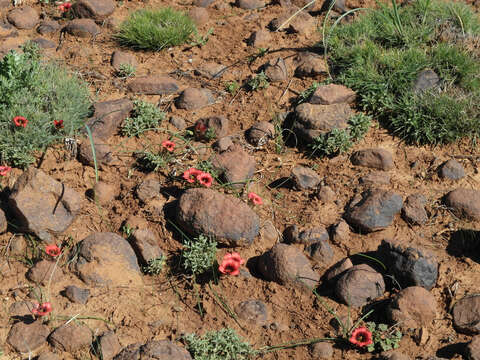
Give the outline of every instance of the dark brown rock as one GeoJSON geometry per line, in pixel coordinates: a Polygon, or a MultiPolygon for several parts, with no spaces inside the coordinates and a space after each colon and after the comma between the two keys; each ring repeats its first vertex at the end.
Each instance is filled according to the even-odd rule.
{"type": "Polygon", "coordinates": [[[112,0],[78,0],[73,4],[72,9],[75,16],[79,18],[88,18],[100,22],[104,20],[114,12],[115,8],[115,2],[112,0]]]}
{"type": "Polygon", "coordinates": [[[139,199],[144,203],[146,203],[153,199],[158,198],[162,195],[160,194],[161,186],[160,182],[156,179],[150,178],[146,178],[142,183],[137,186],[136,190],[136,194],[139,199]]]}
{"type": "Polygon", "coordinates": [[[312,95],[309,101],[312,104],[317,104],[326,105],[342,103],[351,103],[355,100],[356,94],[354,91],[342,85],[332,84],[324,85],[317,88],[315,92],[312,95]]]}
{"type": "Polygon", "coordinates": [[[87,326],[78,324],[74,322],[69,322],[69,323],[62,325],[54,330],[49,337],[49,341],[52,346],[62,351],[73,352],[81,349],[87,347],[89,347],[92,341],[92,332],[87,326]]]}
{"type": "Polygon", "coordinates": [[[90,290],[77,287],[77,286],[72,285],[67,287],[65,290],[65,296],[71,301],[75,303],[86,304],[88,299],[90,295],[90,290]]]}
{"type": "Polygon", "coordinates": [[[79,243],[77,260],[73,263],[73,267],[79,277],[87,284],[93,286],[134,286],[142,284],[140,269],[134,251],[128,242],[120,236],[113,233],[94,233],[79,243]]]}
{"type": "Polygon", "coordinates": [[[226,67],[223,65],[217,63],[211,62],[207,62],[199,65],[199,67],[195,70],[195,74],[198,75],[202,76],[209,79],[214,79],[222,77],[222,76],[225,72],[226,67]]]}
{"type": "Polygon", "coordinates": [[[192,360],[190,354],[183,348],[178,346],[172,342],[167,340],[151,340],[144,345],[138,344],[133,344],[124,349],[120,354],[115,357],[115,360],[137,360],[144,359],[179,360],[192,360]]]}
{"type": "Polygon", "coordinates": [[[252,299],[244,301],[238,304],[235,309],[237,314],[238,314],[239,318],[253,325],[262,326],[266,324],[268,320],[268,311],[265,303],[259,300],[252,299]]]}
{"type": "Polygon", "coordinates": [[[94,138],[105,140],[114,135],[133,109],[133,102],[127,98],[121,98],[119,99],[100,102],[94,104],[94,114],[87,122],[94,138]]]}
{"type": "Polygon", "coordinates": [[[453,322],[456,329],[460,332],[470,334],[480,334],[480,295],[474,295],[465,297],[455,303],[452,313],[453,315],[453,322]]]}
{"type": "Polygon", "coordinates": [[[63,275],[63,271],[62,271],[61,267],[55,265],[55,262],[46,260],[41,260],[34,265],[27,273],[26,275],[29,280],[39,284],[46,285],[49,283],[50,277],[53,282],[57,282],[62,279],[63,275]]]}
{"type": "Polygon", "coordinates": [[[328,241],[322,240],[314,243],[306,247],[305,250],[309,254],[311,258],[318,262],[323,266],[327,266],[331,264],[334,256],[334,252],[328,241]]]}
{"type": "Polygon", "coordinates": [[[265,46],[266,46],[271,43],[272,38],[270,32],[266,30],[258,30],[251,34],[251,35],[247,41],[248,45],[258,48],[265,46]]]}
{"type": "Polygon", "coordinates": [[[213,116],[206,118],[200,119],[196,121],[194,127],[194,131],[195,135],[198,140],[212,140],[213,137],[219,139],[228,135],[229,129],[229,122],[227,118],[223,116],[213,116]]]}
{"type": "Polygon", "coordinates": [[[326,241],[330,238],[327,231],[324,226],[319,226],[312,228],[301,230],[295,224],[285,229],[284,235],[285,241],[289,243],[294,243],[308,245],[321,241],[326,241]]]}
{"type": "Polygon", "coordinates": [[[212,4],[215,0],[195,0],[194,3],[195,6],[201,7],[205,7],[205,8],[212,4]]]}
{"type": "Polygon", "coordinates": [[[258,268],[261,274],[268,280],[276,282],[282,285],[291,285],[298,286],[302,288],[311,289],[315,288],[318,284],[320,276],[313,270],[310,262],[306,256],[299,249],[292,245],[278,243],[260,257],[258,261],[258,268]]]}
{"type": "Polygon", "coordinates": [[[351,258],[346,258],[333,265],[325,274],[325,280],[330,283],[333,283],[337,281],[341,276],[341,275],[349,269],[353,267],[353,265],[350,259],[351,258]]]}
{"type": "Polygon", "coordinates": [[[310,15],[306,12],[302,11],[292,18],[291,19],[292,15],[296,13],[299,9],[293,6],[281,16],[272,20],[269,24],[269,28],[273,31],[283,30],[287,30],[291,32],[298,33],[304,35],[308,35],[314,31],[316,27],[316,20],[310,15]]]}
{"type": "Polygon", "coordinates": [[[473,220],[480,220],[480,191],[472,189],[459,188],[448,193],[445,198],[445,204],[451,208],[455,215],[461,218],[465,218],[473,220]]]}
{"type": "Polygon", "coordinates": [[[236,2],[237,6],[243,9],[246,9],[251,10],[260,8],[265,7],[265,2],[262,0],[237,0],[236,2]]]}
{"type": "Polygon", "coordinates": [[[386,352],[383,352],[381,353],[382,359],[389,360],[410,360],[410,357],[398,351],[390,351],[386,352]]]}
{"type": "Polygon", "coordinates": [[[346,221],[342,220],[334,227],[332,234],[332,240],[335,244],[339,245],[346,242],[350,239],[351,234],[350,227],[346,221]]]}
{"type": "Polygon", "coordinates": [[[255,212],[245,203],[238,198],[222,194],[210,189],[196,188],[186,190],[180,197],[177,208],[177,220],[183,229],[188,233],[196,235],[202,234],[214,236],[219,243],[229,246],[233,246],[250,245],[259,232],[259,219],[255,212]]]}
{"type": "Polygon", "coordinates": [[[41,320],[39,320],[32,323],[17,322],[10,329],[6,342],[16,350],[21,353],[25,353],[34,352],[46,343],[46,340],[50,332],[48,326],[44,325],[41,320]]]}
{"type": "Polygon", "coordinates": [[[319,359],[317,360],[324,359],[331,359],[333,355],[333,347],[331,343],[327,342],[318,342],[312,346],[312,351],[313,359],[319,359]]]}
{"type": "Polygon", "coordinates": [[[234,146],[234,144],[231,137],[230,136],[226,136],[219,139],[214,143],[213,142],[212,147],[216,152],[221,153],[228,150],[229,148],[234,146]]]}
{"type": "Polygon", "coordinates": [[[159,240],[156,234],[152,230],[148,229],[138,229],[132,232],[131,241],[132,246],[136,252],[139,256],[140,260],[143,264],[147,264],[151,260],[161,258],[164,254],[162,250],[159,245],[159,240]]]}
{"type": "Polygon", "coordinates": [[[29,301],[16,301],[10,306],[8,311],[8,315],[13,318],[19,318],[32,315],[31,311],[35,304],[29,301]]]}
{"type": "Polygon", "coordinates": [[[190,110],[196,110],[215,103],[215,98],[213,94],[209,89],[201,88],[187,88],[181,93],[179,97],[176,101],[176,106],[181,109],[190,110]]]}
{"type": "Polygon", "coordinates": [[[467,345],[466,350],[466,356],[468,360],[480,360],[480,335],[475,335],[467,345]]]}
{"type": "Polygon", "coordinates": [[[137,67],[138,63],[135,55],[130,53],[118,50],[117,50],[112,53],[111,64],[114,69],[120,72],[122,65],[129,65],[135,68],[137,67]]]}
{"type": "Polygon", "coordinates": [[[130,82],[127,87],[131,92],[139,94],[154,95],[166,95],[174,93],[179,90],[179,86],[175,80],[167,76],[153,75],[149,75],[151,76],[137,77],[130,82]]]}
{"type": "Polygon", "coordinates": [[[85,38],[90,37],[94,37],[100,34],[100,29],[93,20],[89,19],[73,19],[63,27],[62,30],[73,36],[85,38]]]}
{"type": "Polygon", "coordinates": [[[382,296],[385,290],[385,284],[382,275],[364,263],[360,265],[356,265],[349,269],[342,275],[340,277],[335,286],[335,293],[339,300],[350,306],[356,307],[360,307],[366,304],[370,301],[382,296]]]}
{"type": "Polygon", "coordinates": [[[59,234],[66,230],[76,217],[82,207],[82,197],[75,191],[69,187],[55,180],[41,171],[33,167],[29,167],[17,180],[13,188],[9,197],[9,204],[10,208],[15,215],[15,219],[20,228],[27,232],[33,233],[46,242],[51,242],[52,238],[51,234],[59,234]]]}
{"type": "Polygon", "coordinates": [[[186,122],[183,118],[176,116],[171,116],[169,120],[169,122],[179,130],[183,130],[187,127],[187,123],[186,122]]]}
{"type": "Polygon", "coordinates": [[[421,225],[425,224],[428,219],[428,215],[425,209],[426,203],[427,201],[424,195],[420,194],[410,194],[406,199],[404,204],[402,208],[402,216],[404,220],[413,225],[421,225]]]}
{"type": "Polygon", "coordinates": [[[348,126],[348,121],[353,114],[351,109],[348,104],[317,105],[315,104],[304,103],[297,106],[295,110],[296,119],[293,128],[299,137],[300,137],[308,143],[313,141],[313,139],[334,129],[346,129],[348,126]]]}
{"type": "Polygon", "coordinates": [[[40,49],[52,49],[57,47],[57,44],[54,42],[50,40],[43,38],[39,38],[41,37],[30,40],[37,45],[40,49]]]}
{"type": "Polygon", "coordinates": [[[380,148],[374,149],[368,149],[357,151],[351,156],[351,161],[353,165],[361,166],[383,170],[391,170],[394,166],[392,154],[388,151],[380,148]]]}
{"type": "Polygon", "coordinates": [[[382,255],[390,271],[394,274],[395,278],[403,287],[414,286],[420,286],[430,290],[435,286],[438,276],[438,263],[434,255],[427,250],[410,244],[399,241],[391,240],[383,240],[381,245],[378,250],[382,255]]]}
{"type": "Polygon", "coordinates": [[[437,303],[433,295],[427,290],[422,287],[416,286],[408,287],[402,290],[396,295],[387,308],[387,315],[392,322],[404,329],[425,327],[431,324],[436,317],[437,309],[437,303]]]}
{"type": "Polygon", "coordinates": [[[373,189],[362,193],[362,200],[353,206],[349,208],[344,218],[353,226],[358,228],[362,231],[367,233],[384,229],[392,224],[395,215],[399,213],[403,204],[402,197],[398,194],[392,191],[373,189]]]}
{"type": "Polygon", "coordinates": [[[316,172],[310,168],[298,165],[292,169],[292,176],[295,187],[300,190],[308,190],[317,187],[321,180],[320,176],[316,172]]]}
{"type": "Polygon", "coordinates": [[[13,24],[16,28],[21,29],[32,29],[38,24],[40,19],[38,14],[36,10],[29,6],[25,6],[11,10],[10,10],[7,16],[8,21],[13,24]]]}
{"type": "Polygon", "coordinates": [[[360,184],[371,185],[386,185],[390,184],[391,178],[390,174],[380,171],[375,171],[363,176],[359,179],[360,184]]]}
{"type": "Polygon", "coordinates": [[[325,61],[325,59],[321,56],[311,52],[300,52],[295,59],[296,68],[295,71],[295,75],[300,78],[309,77],[314,77],[328,73],[328,66],[325,61]]]}
{"type": "Polygon", "coordinates": [[[458,180],[464,177],[465,177],[465,171],[463,167],[459,162],[454,159],[450,159],[441,166],[439,170],[439,174],[441,178],[443,178],[451,180],[458,180]]]}
{"type": "Polygon", "coordinates": [[[255,146],[262,146],[275,136],[275,126],[271,123],[266,121],[262,121],[257,123],[247,130],[246,135],[247,141],[251,144],[255,146]]]}
{"type": "Polygon", "coordinates": [[[60,26],[57,21],[51,20],[42,20],[37,28],[37,32],[42,35],[50,34],[55,32],[59,30],[60,26]]]}
{"type": "Polygon", "coordinates": [[[264,70],[265,75],[266,75],[271,82],[280,82],[284,81],[288,79],[288,71],[285,62],[282,57],[281,59],[280,57],[270,61],[270,62],[265,65],[264,70]]]}
{"type": "Polygon", "coordinates": [[[117,336],[113,331],[109,331],[100,336],[99,341],[99,346],[101,354],[101,360],[111,360],[118,354],[119,354],[122,349],[117,336]]]}
{"type": "Polygon", "coordinates": [[[16,37],[18,36],[18,32],[16,28],[11,25],[10,23],[5,20],[0,20],[0,39],[4,39],[16,37]]]}
{"type": "MultiPolygon", "coordinates": [[[[109,165],[114,161],[114,157],[109,145],[102,140],[93,138],[94,143],[93,146],[94,146],[97,165],[99,168],[103,168],[104,165],[109,165]]],[[[92,146],[89,139],[84,139],[81,143],[79,147],[78,154],[78,159],[82,164],[94,167],[94,158],[92,150],[92,146]]]]}
{"type": "Polygon", "coordinates": [[[61,359],[57,354],[49,352],[45,352],[40,355],[37,360],[61,360],[61,359]]]}
{"type": "Polygon", "coordinates": [[[315,195],[321,202],[328,203],[333,202],[336,198],[336,193],[330,186],[322,185],[318,188],[318,190],[315,194],[315,195]]]}
{"type": "Polygon", "coordinates": [[[240,145],[234,145],[224,152],[215,155],[212,161],[212,165],[219,170],[226,182],[231,184],[235,187],[241,187],[253,177],[256,166],[255,158],[244,151],[240,145]]]}

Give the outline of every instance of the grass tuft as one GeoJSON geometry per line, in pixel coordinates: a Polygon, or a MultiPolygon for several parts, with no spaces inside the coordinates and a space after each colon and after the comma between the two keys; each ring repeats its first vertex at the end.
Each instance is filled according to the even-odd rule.
{"type": "Polygon", "coordinates": [[[335,80],[357,91],[360,108],[372,115],[393,132],[410,143],[426,144],[449,143],[468,136],[475,138],[480,134],[479,118],[480,112],[480,53],[477,46],[480,42],[480,21],[468,5],[437,0],[419,0],[402,7],[382,5],[378,10],[365,12],[353,22],[333,27],[328,38],[329,59],[335,80]],[[432,69],[440,79],[438,86],[420,91],[413,89],[420,72],[432,69]]]}
{"type": "Polygon", "coordinates": [[[158,10],[139,10],[131,14],[120,26],[119,32],[114,36],[121,45],[140,50],[148,50],[159,51],[167,47],[180,45],[186,43],[190,38],[193,33],[196,33],[196,28],[192,20],[186,15],[171,8],[166,8],[158,10]]]}

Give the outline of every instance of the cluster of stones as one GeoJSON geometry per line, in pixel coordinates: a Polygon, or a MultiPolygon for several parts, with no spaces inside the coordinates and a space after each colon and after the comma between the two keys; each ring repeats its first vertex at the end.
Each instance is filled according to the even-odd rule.
{"type": "MultiPolygon", "coordinates": [[[[376,170],[359,180],[370,187],[351,200],[341,221],[330,229],[320,226],[302,229],[294,225],[284,230],[284,241],[275,244],[255,261],[255,268],[266,280],[310,290],[324,284],[332,288],[337,300],[349,306],[357,308],[383,297],[386,289],[385,278],[377,269],[364,263],[355,264],[347,257],[333,265],[334,251],[330,243],[340,244],[350,236],[351,229],[366,234],[389,228],[399,214],[411,226],[426,224],[428,220],[425,196],[416,192],[403,199],[403,195],[380,187],[390,183],[389,173],[395,166],[393,157],[387,149],[372,148],[357,151],[350,157],[353,165],[366,167],[376,170]],[[321,275],[312,265],[312,260],[326,269],[321,275]]],[[[386,238],[373,255],[385,264],[402,289],[389,299],[386,314],[390,322],[399,324],[405,329],[426,327],[436,319],[438,306],[430,290],[436,285],[438,274],[438,261],[430,251],[421,247],[386,238]]],[[[135,228],[129,241],[113,233],[93,233],[78,243],[77,255],[71,266],[72,271],[88,286],[129,286],[143,284],[140,266],[164,254],[157,234],[147,227],[135,228]]],[[[8,201],[8,209],[20,231],[34,234],[47,243],[66,230],[82,210],[83,197],[79,193],[35,168],[30,168],[20,176],[11,190],[8,201]]],[[[194,188],[184,192],[176,202],[175,213],[177,224],[192,237],[201,234],[211,235],[225,247],[251,246],[260,233],[261,225],[258,215],[240,199],[209,189],[194,188]]],[[[14,37],[17,29],[36,29],[42,35],[61,31],[78,37],[99,35],[101,29],[97,24],[106,20],[116,9],[113,0],[78,0],[72,10],[76,18],[61,26],[53,20],[42,20],[33,8],[25,6],[11,10],[7,17],[9,23],[0,23],[0,37],[14,37]]],[[[346,87],[332,84],[318,88],[309,100],[294,109],[296,133],[306,142],[335,128],[345,129],[352,112],[349,104],[355,100],[355,93],[346,87]]],[[[72,322],[52,331],[40,321],[27,322],[17,321],[11,328],[6,342],[20,353],[38,350],[47,341],[58,351],[73,352],[93,344],[90,329],[72,322]]],[[[231,131],[228,119],[222,115],[212,114],[196,122],[213,131],[218,139],[213,145],[215,155],[212,162],[226,182],[242,186],[253,177],[256,167],[255,158],[229,135],[231,131]]],[[[93,116],[87,121],[91,130],[98,163],[101,168],[115,164],[115,156],[107,143],[133,109],[133,104],[128,98],[95,103],[93,116]]],[[[177,80],[162,74],[137,77],[127,83],[127,90],[135,94],[156,95],[178,94],[174,105],[179,109],[191,111],[208,107],[217,101],[215,94],[207,88],[183,88],[177,80]]],[[[115,333],[107,332],[98,338],[103,359],[127,359],[150,358],[191,359],[190,355],[182,348],[167,340],[134,344],[122,349],[115,333]]],[[[452,313],[455,329],[462,333],[475,335],[465,348],[471,359],[480,359],[480,296],[466,296],[455,303],[452,313]]],[[[458,188],[444,195],[443,201],[457,217],[480,221],[480,190],[458,188]]],[[[323,201],[333,201],[336,195],[312,169],[297,165],[291,172],[292,188],[301,191],[312,191],[323,201]]],[[[161,183],[148,175],[136,189],[137,198],[160,216],[165,202],[160,194],[161,183]]],[[[316,76],[327,72],[325,61],[316,54],[305,52],[296,56],[294,75],[300,77],[316,76]]],[[[267,324],[269,316],[266,305],[257,299],[238,303],[236,309],[242,319],[262,326],[267,324]]],[[[60,277],[62,272],[51,261],[41,260],[28,271],[27,278],[36,283],[45,284],[60,277]]],[[[271,122],[259,122],[245,132],[246,139],[252,146],[261,146],[275,137],[275,128],[271,122]]],[[[271,82],[285,81],[290,75],[285,59],[277,58],[265,64],[263,70],[271,82]]],[[[303,12],[285,26],[285,30],[308,34],[316,25],[309,13],[303,12]]],[[[269,29],[278,30],[297,9],[307,4],[304,0],[281,1],[286,13],[270,22],[269,29]]],[[[438,170],[440,176],[454,181],[466,176],[460,163],[452,159],[443,164],[438,170]]],[[[107,204],[118,195],[116,185],[99,182],[93,190],[100,204],[107,204]]],[[[68,285],[64,295],[73,302],[86,304],[90,290],[68,285]]],[[[119,71],[122,64],[137,65],[134,55],[116,50],[112,55],[112,66],[119,71]]],[[[208,63],[196,71],[201,77],[218,78],[226,68],[218,64],[208,63]]],[[[82,141],[77,157],[86,166],[94,166],[94,161],[90,142],[82,141]]],[[[189,13],[199,24],[209,19],[204,7],[210,5],[210,0],[196,0],[197,7],[189,13]]],[[[265,30],[258,30],[249,37],[248,43],[257,48],[269,43],[272,35],[265,30]]],[[[29,315],[33,304],[25,301],[14,303],[10,309],[11,316],[22,317],[29,315]]],[[[266,6],[263,0],[238,0],[237,5],[244,9],[257,9],[266,6]]],[[[0,231],[7,231],[7,221],[4,212],[0,210],[0,231]]],[[[42,48],[57,47],[48,40],[41,38],[35,40],[42,48]]],[[[172,117],[171,122],[181,130],[187,126],[182,119],[172,117]]],[[[38,357],[43,360],[59,358],[51,352],[38,357]]],[[[1,47],[0,54],[11,48],[1,47]]]]}

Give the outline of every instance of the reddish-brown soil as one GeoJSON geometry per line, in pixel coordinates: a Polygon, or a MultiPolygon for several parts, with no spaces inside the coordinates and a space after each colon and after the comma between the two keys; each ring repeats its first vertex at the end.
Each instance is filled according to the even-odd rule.
{"type": "MultiPolygon", "coordinates": [[[[195,308],[197,301],[189,281],[163,272],[160,276],[143,276],[144,286],[137,288],[91,288],[91,297],[86,305],[71,303],[59,293],[69,284],[86,287],[72,272],[65,271],[64,278],[42,289],[53,305],[52,329],[72,316],[100,318],[83,320],[96,335],[113,328],[123,346],[152,339],[177,339],[181,334],[231,327],[256,348],[300,340],[335,335],[330,322],[333,317],[315,298],[313,294],[251,276],[223,277],[215,289],[233,309],[241,300],[260,299],[268,305],[270,326],[260,327],[241,323],[241,327],[223,310],[208,285],[200,285],[199,290],[205,312],[203,319],[195,308]]],[[[398,216],[388,229],[368,235],[353,234],[348,242],[334,248],[336,261],[355,253],[375,251],[383,238],[396,238],[418,244],[433,251],[440,263],[438,283],[431,291],[438,302],[438,315],[420,342],[418,332],[406,333],[400,344],[400,350],[412,358],[434,355],[440,349],[468,341],[471,337],[459,334],[454,330],[449,310],[452,303],[466,294],[480,293],[480,264],[467,257],[454,257],[446,251],[453,229],[480,229],[480,223],[456,219],[440,202],[442,196],[456,187],[480,188],[478,165],[480,151],[467,142],[435,148],[408,146],[380,127],[373,126],[365,139],[356,144],[353,150],[380,146],[391,151],[395,159],[390,188],[405,196],[415,192],[423,193],[428,200],[429,222],[422,227],[411,227],[398,216]],[[440,163],[457,155],[468,175],[456,183],[439,179],[436,170],[440,163]],[[420,164],[412,170],[412,162],[420,164]]],[[[272,84],[266,90],[254,92],[242,91],[234,98],[225,91],[225,82],[233,80],[242,83],[268,60],[280,56],[290,61],[297,52],[320,41],[321,35],[318,31],[308,37],[280,32],[272,33],[271,52],[248,66],[246,59],[257,51],[245,43],[251,32],[263,28],[284,10],[278,5],[270,5],[259,11],[246,11],[229,4],[223,11],[208,7],[210,21],[199,29],[202,34],[213,27],[214,33],[203,47],[181,46],[158,52],[135,52],[139,63],[136,75],[178,73],[182,88],[204,86],[220,94],[218,103],[196,111],[174,109],[173,97],[145,96],[141,99],[161,104],[167,114],[183,117],[190,124],[202,117],[218,113],[230,119],[233,134],[243,139],[244,131],[258,121],[271,121],[275,114],[291,110],[291,101],[314,81],[291,77],[288,81],[272,84]],[[221,80],[209,80],[193,75],[193,70],[207,60],[232,66],[221,80]]],[[[296,224],[302,227],[331,226],[341,219],[346,204],[360,188],[359,177],[372,171],[351,165],[346,154],[330,159],[311,159],[296,149],[286,147],[278,154],[272,141],[265,148],[250,151],[258,163],[253,188],[263,199],[264,204],[255,208],[263,224],[271,221],[280,234],[288,225],[296,224]],[[270,189],[269,184],[283,177],[289,177],[292,167],[299,164],[312,167],[336,193],[337,203],[323,204],[309,193],[282,187],[270,189]]],[[[134,168],[133,151],[143,149],[150,144],[158,144],[167,137],[164,133],[148,132],[138,139],[115,136],[108,141],[119,159],[117,163],[100,170],[100,180],[120,186],[119,194],[111,204],[101,207],[86,198],[82,212],[58,241],[79,242],[93,232],[110,231],[120,234],[124,221],[132,215],[142,218],[160,235],[162,249],[171,255],[181,249],[179,238],[163,216],[143,207],[135,196],[134,188],[145,179],[146,174],[134,168]]],[[[116,78],[110,63],[111,53],[120,47],[112,38],[113,31],[105,23],[99,36],[93,40],[76,38],[66,35],[60,48],[46,53],[60,59],[90,84],[92,95],[98,101],[134,96],[126,91],[124,80],[116,78]],[[95,79],[96,74],[102,74],[106,79],[95,79]]],[[[4,343],[12,322],[7,312],[13,301],[25,299],[34,285],[25,278],[32,252],[32,242],[24,255],[11,256],[7,248],[15,234],[12,229],[0,236],[2,251],[0,262],[2,312],[0,316],[0,343],[4,343]]],[[[95,170],[69,158],[61,145],[48,150],[40,166],[44,172],[84,194],[95,185],[95,170]]],[[[191,3],[155,0],[149,2],[119,1],[115,12],[107,22],[119,23],[132,11],[140,8],[170,6],[184,10],[192,8],[191,3]]],[[[246,259],[261,255],[278,240],[271,236],[258,236],[251,247],[235,249],[246,259]]],[[[309,347],[300,346],[267,354],[263,359],[311,359],[309,347]]],[[[185,186],[181,181],[169,181],[167,175],[173,169],[165,169],[151,175],[165,185],[165,204],[174,201],[176,193],[167,189],[185,186]]],[[[344,347],[335,347],[334,359],[370,359],[373,355],[344,347]]],[[[329,298],[324,299],[341,317],[351,312],[354,319],[358,312],[329,298]]],[[[0,181],[3,188],[11,187],[22,171],[16,169],[0,181]]],[[[80,359],[97,358],[88,349],[76,354],[63,354],[62,359],[80,359]]],[[[55,6],[34,4],[35,8],[47,16],[58,16],[55,6]]],[[[181,169],[209,156],[210,148],[207,155],[195,156],[182,160],[181,169]]],[[[374,1],[349,1],[348,7],[373,6],[374,1]]],[[[35,31],[20,30],[20,40],[38,37],[35,31]]],[[[5,345],[3,349],[5,359],[21,358],[5,345]]],[[[322,274],[327,269],[316,263],[315,269],[322,274]]],[[[63,258],[58,264],[67,271],[67,263],[63,258]]],[[[228,249],[220,249],[217,254],[219,260],[228,249]]],[[[166,119],[162,126],[175,131],[166,119]]],[[[58,33],[49,38],[58,43],[58,33]]],[[[461,358],[459,354],[444,357],[461,358]]],[[[324,16],[316,16],[320,24],[324,16]]]]}

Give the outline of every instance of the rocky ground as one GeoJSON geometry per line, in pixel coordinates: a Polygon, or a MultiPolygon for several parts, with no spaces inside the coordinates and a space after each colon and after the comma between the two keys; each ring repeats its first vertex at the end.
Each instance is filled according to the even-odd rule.
{"type": "MultiPolygon", "coordinates": [[[[72,151],[60,145],[49,149],[29,170],[14,169],[0,180],[3,189],[0,216],[2,314],[0,320],[3,358],[76,359],[190,359],[180,338],[185,334],[232,328],[255,348],[336,335],[335,319],[329,309],[345,322],[373,309],[372,321],[397,325],[403,334],[398,351],[385,357],[392,359],[480,358],[480,197],[479,150],[468,141],[446,146],[424,147],[407,145],[377,124],[346,154],[320,160],[302,150],[301,142],[316,135],[327,126],[344,126],[355,107],[355,93],[339,85],[320,86],[308,102],[295,107],[297,96],[314,82],[327,79],[325,59],[308,50],[322,38],[317,29],[324,17],[320,1],[281,29],[277,29],[305,0],[294,0],[268,4],[261,0],[173,2],[165,1],[138,2],[103,0],[78,0],[73,7],[77,18],[62,15],[54,3],[23,3],[15,7],[8,1],[0,0],[0,54],[33,39],[48,57],[58,59],[89,83],[96,110],[88,122],[92,130],[99,169],[97,182],[90,142],[82,136],[72,151]],[[198,25],[200,35],[214,29],[204,45],[185,45],[157,52],[136,52],[119,47],[112,37],[119,23],[137,8],[171,6],[188,12],[198,25]],[[182,248],[180,229],[191,237],[203,233],[215,236],[219,244],[218,261],[233,248],[247,261],[239,276],[222,276],[217,284],[199,279],[196,296],[191,280],[173,266],[156,276],[141,272],[145,263],[164,254],[173,265],[182,248]],[[137,138],[123,137],[118,130],[138,98],[155,103],[167,114],[160,131],[150,131],[137,138]],[[159,144],[168,138],[176,143],[175,161],[155,173],[138,170],[134,153],[159,144]],[[182,172],[206,159],[230,187],[215,182],[209,189],[183,181],[182,172]],[[245,84],[262,66],[271,83],[265,90],[228,92],[225,83],[245,84]],[[192,127],[214,129],[216,140],[199,137],[193,142],[173,135],[192,127]],[[31,313],[35,303],[51,301],[53,312],[36,320],[31,313]],[[136,66],[136,76],[130,79],[114,76],[123,62],[136,66]],[[296,116],[295,137],[288,128],[281,133],[282,118],[296,116]],[[62,244],[62,255],[53,258],[44,252],[46,244],[62,244]],[[251,191],[261,196],[262,205],[254,205],[246,196],[251,191]],[[226,310],[225,302],[238,316],[237,320],[226,310]],[[269,49],[264,55],[258,48],[269,49]]],[[[260,356],[265,359],[367,359],[379,357],[343,342],[322,342],[311,346],[296,346],[260,356]]],[[[337,14],[349,8],[374,6],[374,2],[349,1],[336,5],[337,14]]]]}

